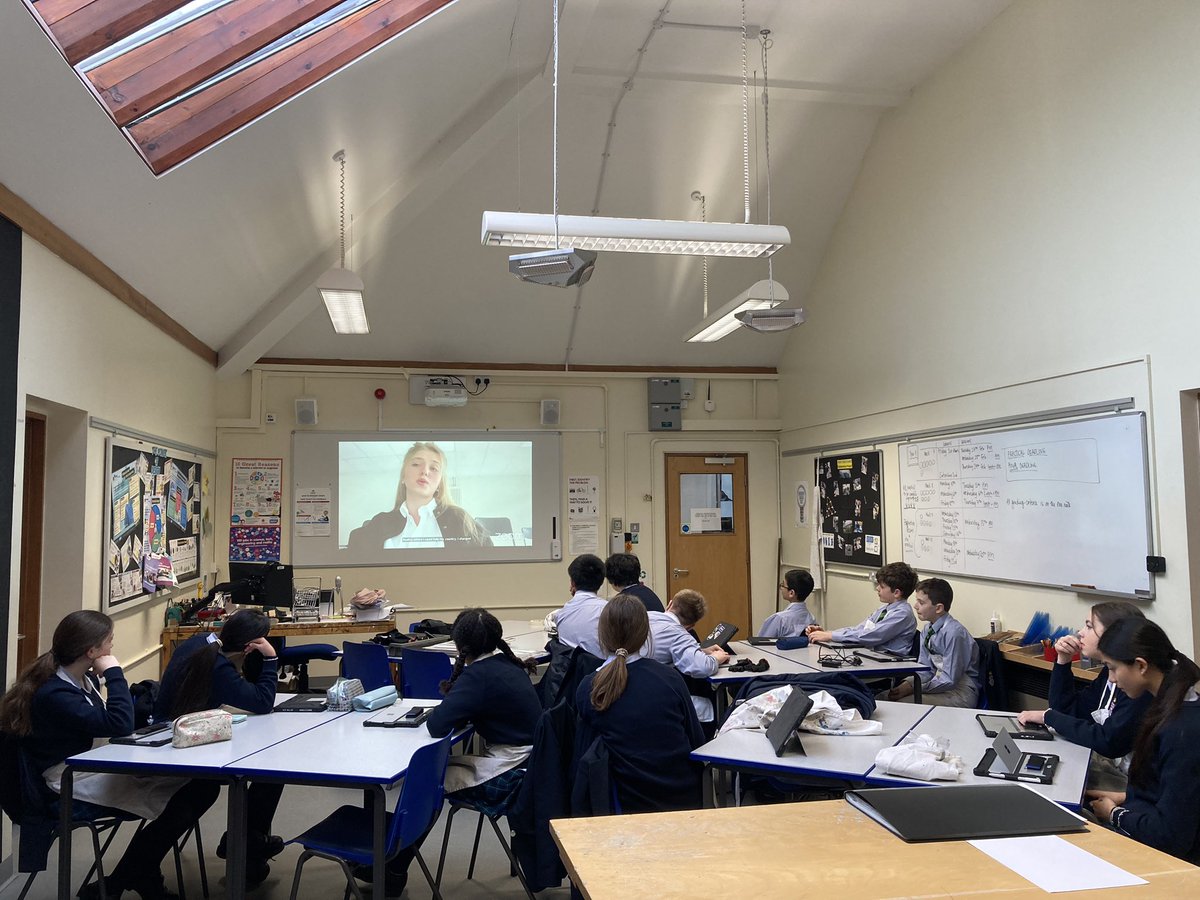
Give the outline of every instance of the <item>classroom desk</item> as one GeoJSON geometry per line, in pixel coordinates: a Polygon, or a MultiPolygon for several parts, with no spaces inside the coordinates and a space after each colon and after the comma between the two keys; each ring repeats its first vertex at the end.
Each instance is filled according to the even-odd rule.
{"type": "MultiPolygon", "coordinates": [[[[922,695],[921,675],[929,671],[927,667],[916,661],[876,661],[861,655],[862,665],[833,667],[822,666],[818,661],[823,648],[828,653],[838,652],[811,643],[808,647],[782,651],[773,645],[766,645],[758,649],[766,650],[771,654],[809,667],[818,672],[835,672],[853,675],[863,679],[889,677],[912,677],[914,688],[913,698],[919,703],[922,695]]],[[[847,649],[839,652],[846,655],[853,653],[853,649],[847,649]]]]}
{"type": "MultiPolygon", "coordinates": [[[[714,769],[730,769],[735,771],[784,777],[811,776],[867,782],[878,751],[899,743],[913,730],[924,730],[922,722],[933,707],[908,703],[880,702],[872,719],[883,723],[883,731],[878,735],[846,736],[824,735],[802,732],[800,738],[804,748],[803,755],[791,750],[783,757],[776,756],[764,732],[738,729],[723,734],[692,752],[691,758],[704,763],[704,795],[706,804],[713,795],[712,773],[714,769]]],[[[735,805],[738,800],[735,790],[735,805]]]]}
{"type": "MultiPolygon", "coordinates": [[[[587,900],[624,900],[631,897],[749,897],[755,900],[788,900],[809,895],[843,898],[895,897],[952,898],[981,897],[1027,900],[1048,896],[1017,874],[963,841],[906,844],[842,800],[647,814],[552,820],[550,828],[571,878],[587,900]]],[[[1195,896],[1200,893],[1200,869],[1096,825],[1084,833],[1064,835],[1063,839],[1151,882],[1148,886],[1066,893],[1054,896],[1082,900],[1195,896]]]]}
{"type": "Polygon", "coordinates": [[[728,664],[719,668],[717,672],[708,679],[716,691],[715,704],[715,714],[718,722],[722,719],[728,703],[729,695],[737,689],[741,683],[763,676],[778,675],[809,675],[816,674],[814,667],[766,652],[767,647],[755,647],[741,641],[733,641],[728,645],[735,653],[728,664]],[[746,658],[756,662],[763,659],[767,660],[769,667],[765,672],[730,672],[730,666],[746,658]]]}
{"type": "MultiPolygon", "coordinates": [[[[233,783],[237,776],[228,768],[238,760],[283,743],[306,732],[318,731],[349,713],[327,711],[318,713],[283,713],[250,717],[233,728],[233,740],[178,750],[169,745],[154,747],[108,744],[68,759],[62,778],[59,850],[59,897],[68,900],[71,896],[71,831],[70,827],[74,771],[209,778],[233,783]]],[[[245,854],[245,839],[235,839],[245,831],[245,808],[236,809],[231,789],[227,828],[231,837],[227,844],[227,888],[231,896],[239,896],[244,892],[245,854]]]]}
{"type": "MultiPolygon", "coordinates": [[[[948,738],[950,752],[962,758],[967,767],[956,784],[1003,783],[996,779],[975,775],[972,770],[995,740],[985,735],[975,716],[984,710],[944,707],[935,707],[920,722],[917,732],[948,738]]],[[[1083,799],[1091,753],[1089,749],[1057,737],[1052,741],[1017,741],[1017,746],[1024,751],[1053,754],[1061,758],[1052,783],[1047,785],[1026,782],[1028,786],[1052,800],[1072,809],[1079,809],[1083,799]]],[[[868,779],[876,784],[911,785],[917,783],[912,779],[891,776],[872,770],[868,779]]],[[[951,782],[934,782],[934,784],[947,784],[951,782]]]]}
{"type": "MultiPolygon", "coordinates": [[[[520,658],[543,662],[549,659],[550,653],[545,649],[548,640],[548,636],[542,624],[532,625],[529,620],[512,621],[505,620],[501,622],[504,638],[514,653],[520,658]]],[[[449,640],[423,648],[443,652],[452,658],[456,657],[456,648],[452,641],[449,640]]]]}
{"type": "MultiPolygon", "coordinates": [[[[347,618],[325,619],[321,621],[287,622],[273,621],[270,636],[289,639],[297,637],[321,637],[327,639],[331,637],[344,634],[385,632],[394,627],[394,619],[390,617],[381,620],[369,621],[359,621],[347,618]]],[[[177,625],[164,628],[161,633],[160,674],[165,670],[175,649],[179,644],[198,633],[215,630],[206,626],[194,625],[177,625]]]]}

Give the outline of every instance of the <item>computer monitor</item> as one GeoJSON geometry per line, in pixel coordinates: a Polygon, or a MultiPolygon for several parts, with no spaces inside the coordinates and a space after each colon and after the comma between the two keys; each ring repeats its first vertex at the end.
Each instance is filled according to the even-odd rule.
{"type": "Polygon", "coordinates": [[[277,562],[256,563],[242,562],[229,562],[232,601],[240,605],[291,610],[293,603],[293,570],[291,565],[277,562]]]}

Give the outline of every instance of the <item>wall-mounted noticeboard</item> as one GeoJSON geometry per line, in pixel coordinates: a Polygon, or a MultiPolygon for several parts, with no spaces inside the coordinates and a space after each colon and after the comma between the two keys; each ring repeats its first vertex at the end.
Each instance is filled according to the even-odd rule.
{"type": "Polygon", "coordinates": [[[195,583],[201,577],[202,545],[202,520],[203,464],[200,457],[137,439],[113,436],[107,440],[104,533],[104,570],[102,592],[105,611],[124,608],[149,598],[159,591],[195,583]]]}
{"type": "Polygon", "coordinates": [[[883,512],[882,455],[880,451],[867,451],[819,457],[816,463],[821,512],[821,540],[825,562],[877,568],[883,564],[883,512]]]}

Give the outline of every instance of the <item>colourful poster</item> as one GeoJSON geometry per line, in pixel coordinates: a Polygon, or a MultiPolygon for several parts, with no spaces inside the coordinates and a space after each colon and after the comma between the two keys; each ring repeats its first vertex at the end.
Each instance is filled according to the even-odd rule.
{"type": "Polygon", "coordinates": [[[232,464],[230,523],[235,526],[273,525],[281,524],[282,479],[282,458],[233,458],[232,464]]]}
{"type": "Polygon", "coordinates": [[[254,526],[235,526],[230,528],[229,555],[230,561],[278,561],[281,553],[281,537],[282,527],[278,525],[258,525],[254,526]]]}

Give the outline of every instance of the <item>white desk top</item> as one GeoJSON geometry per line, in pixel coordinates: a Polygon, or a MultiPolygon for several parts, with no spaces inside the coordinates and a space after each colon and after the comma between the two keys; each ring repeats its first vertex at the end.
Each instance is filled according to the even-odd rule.
{"type": "MultiPolygon", "coordinates": [[[[548,638],[544,627],[532,628],[530,621],[518,622],[503,621],[502,625],[504,629],[504,638],[516,656],[526,659],[544,659],[550,657],[545,648],[548,638]],[[526,629],[521,632],[520,627],[526,629]]],[[[456,655],[456,647],[452,641],[448,640],[419,649],[433,650],[445,653],[453,659],[456,655]]]]}
{"type": "Polygon", "coordinates": [[[861,657],[863,664],[854,666],[828,667],[820,665],[818,661],[820,653],[823,649],[830,654],[840,653],[848,656],[853,650],[836,651],[810,643],[808,647],[790,650],[781,650],[773,645],[768,645],[755,649],[764,650],[773,655],[804,665],[821,672],[839,672],[859,676],[910,675],[916,672],[924,671],[928,668],[915,661],[895,661],[883,662],[861,657]]]}
{"type": "MultiPolygon", "coordinates": [[[[984,776],[975,776],[972,771],[994,740],[985,735],[975,716],[984,710],[935,706],[914,731],[949,738],[951,753],[960,756],[966,765],[966,770],[957,782],[934,782],[934,784],[990,784],[1004,782],[984,776]]],[[[1057,738],[1052,741],[1017,741],[1017,746],[1024,751],[1057,755],[1061,759],[1051,785],[1022,782],[1055,802],[1077,808],[1080,804],[1086,782],[1090,753],[1088,748],[1057,738]]],[[[873,782],[885,782],[910,785],[923,782],[872,772],[870,777],[873,782]]]]}
{"type": "Polygon", "coordinates": [[[726,684],[749,680],[760,676],[779,675],[811,675],[817,673],[815,667],[793,661],[789,658],[775,655],[767,652],[765,647],[754,647],[742,641],[732,641],[729,646],[738,654],[731,658],[729,665],[722,666],[717,673],[709,677],[709,681],[717,685],[726,684]],[[730,672],[729,667],[745,659],[756,661],[767,659],[769,667],[765,672],[730,672]]]}
{"type": "Polygon", "coordinates": [[[804,756],[792,751],[777,758],[764,732],[735,730],[720,736],[692,752],[692,758],[703,762],[734,767],[765,769],[786,773],[862,779],[873,766],[878,751],[895,744],[916,727],[932,708],[928,706],[902,703],[880,702],[872,719],[883,722],[882,734],[865,736],[833,736],[801,732],[800,736],[805,752],[804,756]]]}
{"type": "Polygon", "coordinates": [[[142,774],[172,774],[220,769],[242,758],[259,752],[334,721],[348,713],[327,711],[318,713],[306,712],[289,712],[250,716],[244,722],[233,725],[232,740],[176,750],[169,743],[155,748],[120,744],[109,744],[70,758],[69,763],[77,769],[88,771],[114,771],[135,770],[142,774]]]}
{"type": "MultiPolygon", "coordinates": [[[[226,767],[232,774],[250,776],[259,775],[276,777],[284,781],[304,782],[318,775],[323,782],[345,782],[349,784],[376,783],[390,784],[404,776],[415,750],[434,741],[424,724],[411,728],[387,728],[365,727],[363,723],[375,712],[351,712],[291,738],[239,759],[226,767]]],[[[435,700],[398,701],[403,708],[437,705],[435,700]]]]}

